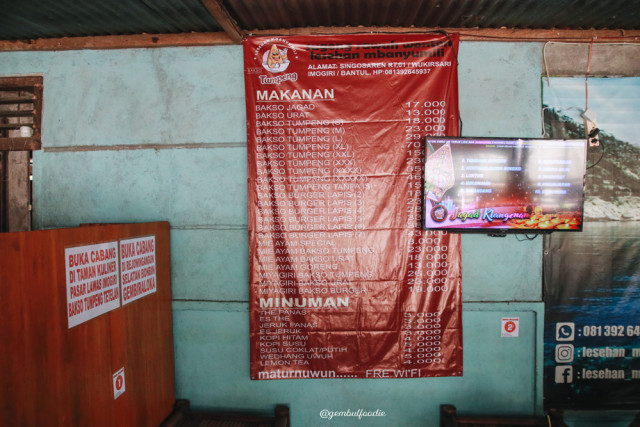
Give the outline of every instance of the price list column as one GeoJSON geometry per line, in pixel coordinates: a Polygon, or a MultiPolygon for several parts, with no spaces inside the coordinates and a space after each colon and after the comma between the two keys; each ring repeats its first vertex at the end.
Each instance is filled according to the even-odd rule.
{"type": "MultiPolygon", "coordinates": [[[[425,136],[445,136],[446,100],[429,100],[409,101],[404,104],[406,114],[405,139],[409,188],[407,200],[407,232],[409,239],[408,268],[413,273],[407,279],[408,290],[411,294],[425,296],[449,292],[447,234],[441,231],[431,230],[422,230],[423,200],[423,184],[425,157],[430,154],[430,147],[425,145],[425,136]]],[[[440,364],[443,360],[442,344],[443,334],[440,312],[420,312],[408,311],[403,314],[402,335],[402,346],[403,364],[422,367],[440,364]]]]}

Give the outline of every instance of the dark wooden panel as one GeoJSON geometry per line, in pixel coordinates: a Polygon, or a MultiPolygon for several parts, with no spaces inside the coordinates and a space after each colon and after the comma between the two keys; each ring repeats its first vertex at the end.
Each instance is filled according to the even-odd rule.
{"type": "Polygon", "coordinates": [[[15,151],[6,153],[7,159],[6,187],[7,219],[7,231],[27,231],[31,229],[31,216],[30,212],[31,192],[30,183],[30,153],[27,151],[15,151]]]}
{"type": "Polygon", "coordinates": [[[0,339],[4,346],[0,355],[1,425],[156,426],[171,412],[175,397],[171,308],[169,231],[168,222],[142,224],[100,225],[67,229],[0,234],[0,302],[5,306],[0,309],[0,339]],[[87,245],[149,235],[156,235],[156,266],[157,288],[156,292],[69,329],[66,315],[65,247],[87,245]],[[126,393],[114,400],[112,377],[123,366],[125,370],[126,393]]]}

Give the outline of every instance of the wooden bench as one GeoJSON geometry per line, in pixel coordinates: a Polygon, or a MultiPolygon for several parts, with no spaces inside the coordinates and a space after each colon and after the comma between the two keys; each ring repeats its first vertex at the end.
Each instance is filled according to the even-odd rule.
{"type": "Polygon", "coordinates": [[[177,400],[174,406],[173,411],[159,427],[190,427],[194,426],[201,427],[290,427],[289,408],[283,405],[276,405],[273,415],[256,413],[257,412],[241,412],[195,411],[190,408],[190,402],[187,400],[177,400]]]}
{"type": "Polygon", "coordinates": [[[562,418],[562,413],[554,410],[549,412],[546,416],[516,417],[494,416],[477,416],[469,415],[461,416],[457,414],[457,410],[455,406],[448,404],[440,406],[440,427],[481,427],[530,426],[553,427],[567,427],[562,418]]]}

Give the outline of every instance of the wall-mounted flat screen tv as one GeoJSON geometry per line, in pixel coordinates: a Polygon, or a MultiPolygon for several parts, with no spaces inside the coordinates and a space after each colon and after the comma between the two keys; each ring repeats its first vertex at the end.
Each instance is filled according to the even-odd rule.
{"type": "Polygon", "coordinates": [[[586,140],[497,138],[427,137],[424,176],[424,207],[423,224],[425,229],[445,229],[451,231],[478,231],[503,233],[510,232],[531,233],[557,231],[581,231],[583,223],[584,189],[587,144],[586,140]]]}

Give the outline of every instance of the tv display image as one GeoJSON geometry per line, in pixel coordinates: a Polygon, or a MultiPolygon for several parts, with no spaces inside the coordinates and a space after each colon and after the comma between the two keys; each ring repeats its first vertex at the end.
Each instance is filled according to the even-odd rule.
{"type": "Polygon", "coordinates": [[[581,231],[583,222],[584,188],[587,142],[583,140],[497,138],[427,137],[425,166],[424,170],[423,225],[425,229],[445,229],[451,231],[521,232],[528,233],[558,231],[581,231]]]}

